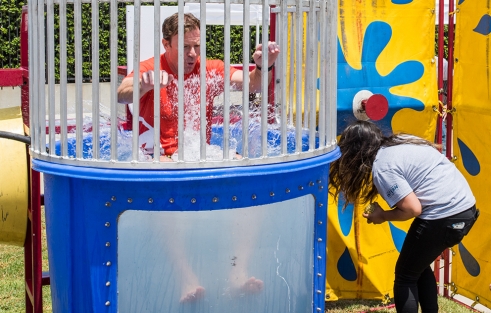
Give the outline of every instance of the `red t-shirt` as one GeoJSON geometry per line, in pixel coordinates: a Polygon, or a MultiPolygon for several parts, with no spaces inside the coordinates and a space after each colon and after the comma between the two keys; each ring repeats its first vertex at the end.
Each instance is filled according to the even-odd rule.
{"type": "MultiPolygon", "coordinates": [[[[177,83],[178,76],[170,68],[163,53],[160,58],[160,68],[170,74],[174,75],[174,80],[165,88],[161,89],[160,100],[161,119],[160,124],[160,143],[166,155],[171,155],[178,149],[178,94],[177,83]]],[[[194,130],[199,130],[200,94],[200,80],[199,76],[200,66],[200,61],[199,59],[192,72],[184,76],[184,93],[185,129],[192,126],[194,130]]],[[[224,92],[224,63],[220,60],[206,60],[206,94],[207,142],[209,143],[211,136],[211,123],[214,98],[224,92]]],[[[153,89],[143,95],[140,99],[139,143],[142,147],[152,151],[153,147],[154,103],[154,91],[153,89]]],[[[154,57],[140,63],[140,79],[143,72],[154,69],[154,57]]],[[[230,68],[230,77],[238,69],[230,68]]],[[[132,71],[127,77],[133,77],[132,71]]]]}

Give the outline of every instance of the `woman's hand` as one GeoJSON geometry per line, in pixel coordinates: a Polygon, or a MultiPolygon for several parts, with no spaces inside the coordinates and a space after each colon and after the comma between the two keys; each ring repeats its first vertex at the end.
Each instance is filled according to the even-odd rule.
{"type": "Polygon", "coordinates": [[[367,212],[362,214],[363,217],[367,219],[367,223],[380,224],[386,221],[384,215],[385,212],[376,201],[375,203],[370,204],[372,211],[373,212],[367,212]]]}
{"type": "Polygon", "coordinates": [[[414,192],[410,192],[409,194],[395,204],[397,205],[391,210],[385,211],[376,203],[371,204],[374,206],[374,211],[369,214],[364,213],[363,217],[367,218],[368,223],[380,224],[386,221],[405,221],[419,216],[422,212],[422,207],[420,202],[414,192]]]}

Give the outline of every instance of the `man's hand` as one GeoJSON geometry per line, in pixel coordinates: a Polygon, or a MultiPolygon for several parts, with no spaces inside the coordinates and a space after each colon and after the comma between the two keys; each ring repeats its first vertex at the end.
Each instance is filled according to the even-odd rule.
{"type": "MultiPolygon", "coordinates": [[[[154,73],[153,69],[143,73],[142,76],[140,83],[140,87],[141,95],[142,95],[150,90],[154,88],[155,80],[154,73]]],[[[160,70],[160,89],[163,88],[167,87],[174,79],[173,75],[169,74],[165,71],[164,70],[160,70]]]]}
{"type": "MultiPolygon", "coordinates": [[[[133,102],[133,87],[134,77],[126,77],[118,88],[117,95],[118,93],[118,102],[127,104],[133,102]]],[[[140,97],[141,97],[150,90],[154,88],[155,79],[154,78],[154,73],[153,69],[143,73],[141,78],[139,82],[140,90],[140,97]]],[[[168,74],[166,71],[160,70],[160,88],[164,88],[168,86],[174,79],[173,75],[168,74]]]]}
{"type": "Polygon", "coordinates": [[[165,155],[161,155],[160,158],[160,162],[173,162],[172,158],[168,157],[170,156],[165,155]]]}
{"type": "MultiPolygon", "coordinates": [[[[278,44],[275,42],[271,42],[271,40],[268,44],[267,48],[268,54],[268,67],[272,66],[275,62],[277,58],[280,51],[279,48],[278,44]]],[[[253,55],[253,57],[255,64],[261,66],[262,62],[263,48],[263,46],[264,45],[261,44],[257,45],[256,50],[253,55]]]]}

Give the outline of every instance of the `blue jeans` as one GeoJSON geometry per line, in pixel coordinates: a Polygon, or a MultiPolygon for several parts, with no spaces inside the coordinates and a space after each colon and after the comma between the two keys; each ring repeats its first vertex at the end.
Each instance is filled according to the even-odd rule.
{"type": "Polygon", "coordinates": [[[395,268],[394,297],[396,309],[398,313],[418,313],[418,302],[421,306],[422,313],[438,313],[437,290],[436,280],[430,265],[444,250],[459,243],[472,227],[475,221],[479,215],[479,211],[474,206],[465,211],[452,216],[436,220],[425,220],[417,218],[413,221],[407,234],[395,268]]]}

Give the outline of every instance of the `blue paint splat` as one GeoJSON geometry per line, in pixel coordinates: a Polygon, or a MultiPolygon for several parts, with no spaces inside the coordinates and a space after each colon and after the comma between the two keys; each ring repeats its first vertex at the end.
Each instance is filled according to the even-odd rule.
{"type": "Polygon", "coordinates": [[[486,36],[491,33],[491,16],[487,14],[486,14],[482,16],[478,24],[475,29],[472,30],[474,31],[485,36],[486,36]]]}
{"type": "Polygon", "coordinates": [[[480,273],[480,266],[478,262],[472,255],[465,247],[462,242],[458,244],[460,256],[463,262],[463,264],[468,273],[474,277],[477,277],[480,273]]]}
{"type": "Polygon", "coordinates": [[[346,280],[350,281],[354,281],[357,279],[357,275],[355,267],[350,255],[349,252],[347,246],[345,250],[339,259],[337,265],[338,272],[339,272],[342,277],[346,280]]]}
{"type": "Polygon", "coordinates": [[[461,140],[457,137],[459,147],[462,157],[463,165],[466,170],[470,175],[475,176],[479,174],[480,170],[480,164],[477,158],[470,148],[461,140]]]}
{"type": "Polygon", "coordinates": [[[407,233],[402,230],[398,228],[391,222],[389,222],[390,229],[393,241],[398,252],[400,253],[405,239],[407,233]]]}
{"type": "Polygon", "coordinates": [[[354,96],[361,90],[367,90],[375,94],[381,94],[388,100],[389,106],[389,110],[386,116],[381,120],[376,122],[385,133],[392,131],[391,124],[392,119],[395,113],[403,108],[411,108],[420,111],[424,110],[424,104],[420,101],[414,98],[399,96],[390,93],[389,89],[393,87],[408,84],[419,80],[423,75],[424,71],[424,67],[422,63],[417,61],[407,61],[397,65],[393,71],[386,76],[381,76],[378,72],[375,65],[378,57],[385,48],[390,40],[392,33],[390,25],[384,22],[377,21],[371,23],[368,27],[364,37],[361,61],[362,69],[354,69],[347,62],[341,49],[340,43],[338,40],[338,106],[337,131],[338,135],[342,132],[349,123],[356,120],[352,109],[354,96]]]}
{"type": "Polygon", "coordinates": [[[352,225],[353,221],[354,205],[350,203],[346,208],[344,212],[343,213],[342,209],[345,203],[342,199],[341,201],[342,195],[340,195],[338,202],[338,218],[341,230],[344,236],[348,236],[350,232],[352,225]]]}
{"type": "Polygon", "coordinates": [[[408,4],[412,2],[412,0],[392,0],[391,2],[394,4],[401,5],[408,4]]]}

